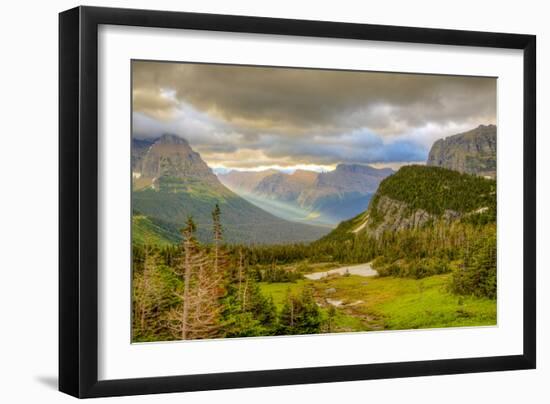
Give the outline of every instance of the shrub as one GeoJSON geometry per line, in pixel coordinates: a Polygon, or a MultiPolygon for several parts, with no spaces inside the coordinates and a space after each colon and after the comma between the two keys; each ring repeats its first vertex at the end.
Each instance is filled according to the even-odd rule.
{"type": "Polygon", "coordinates": [[[419,279],[431,276],[450,272],[450,268],[448,263],[446,260],[435,257],[430,258],[414,259],[407,260],[403,259],[397,260],[391,263],[382,265],[375,263],[375,268],[378,272],[380,276],[391,276],[412,278],[419,279]]]}

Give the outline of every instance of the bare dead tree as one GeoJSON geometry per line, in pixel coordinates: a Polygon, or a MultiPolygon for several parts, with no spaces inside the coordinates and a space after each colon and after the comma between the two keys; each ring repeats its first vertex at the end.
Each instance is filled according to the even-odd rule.
{"type": "Polygon", "coordinates": [[[183,306],[181,322],[181,339],[187,340],[189,310],[189,300],[191,283],[192,265],[193,257],[193,252],[195,245],[194,233],[197,228],[191,218],[188,218],[188,222],[186,227],[183,232],[184,240],[183,239],[184,259],[184,287],[183,306]]]}
{"type": "Polygon", "coordinates": [[[216,335],[220,329],[220,317],[222,308],[219,302],[221,296],[220,277],[217,275],[213,277],[207,265],[200,264],[196,273],[195,285],[188,297],[189,301],[188,307],[190,319],[187,332],[189,338],[210,338],[216,335]]]}
{"type": "Polygon", "coordinates": [[[183,277],[184,287],[183,295],[175,293],[183,301],[179,307],[172,309],[168,316],[170,328],[176,337],[184,340],[189,339],[209,338],[213,336],[219,331],[221,308],[220,299],[223,292],[221,271],[214,271],[214,260],[205,253],[194,236],[196,229],[193,219],[189,218],[185,227],[182,232],[183,238],[182,245],[183,257],[179,262],[177,273],[183,277]]]}

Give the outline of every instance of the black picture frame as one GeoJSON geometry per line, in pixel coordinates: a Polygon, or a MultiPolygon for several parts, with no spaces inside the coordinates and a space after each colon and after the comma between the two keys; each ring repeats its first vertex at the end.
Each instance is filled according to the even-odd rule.
{"type": "Polygon", "coordinates": [[[88,7],[77,7],[59,14],[59,296],[59,390],[79,398],[300,384],[510,370],[536,368],[536,200],[536,36],[526,35],[330,22],[176,12],[88,7]],[[98,381],[98,372],[98,121],[98,27],[102,24],[199,30],[398,42],[516,49],[523,50],[524,69],[523,110],[523,133],[524,145],[523,168],[524,233],[523,238],[523,355],[506,356],[288,369],[98,381]]]}

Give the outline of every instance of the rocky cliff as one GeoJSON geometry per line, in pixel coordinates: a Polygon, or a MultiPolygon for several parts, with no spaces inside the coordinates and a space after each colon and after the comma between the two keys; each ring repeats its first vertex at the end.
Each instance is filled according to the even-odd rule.
{"type": "Polygon", "coordinates": [[[367,210],[355,217],[342,223],[324,239],[335,239],[348,238],[356,234],[366,232],[377,238],[385,232],[394,232],[407,229],[416,229],[436,222],[449,224],[454,221],[466,218],[477,223],[487,223],[496,221],[496,182],[493,180],[460,173],[456,171],[437,167],[419,166],[404,166],[395,174],[382,181],[367,210]]]}
{"type": "Polygon", "coordinates": [[[460,218],[463,214],[460,212],[450,209],[445,209],[442,214],[431,213],[426,210],[421,208],[415,209],[410,209],[407,203],[401,201],[395,200],[383,195],[378,199],[376,208],[377,212],[381,219],[377,221],[367,218],[365,226],[370,228],[371,232],[375,237],[379,237],[383,232],[394,232],[405,229],[412,229],[419,228],[430,222],[437,221],[442,221],[448,224],[449,223],[460,218]]]}
{"type": "Polygon", "coordinates": [[[467,132],[455,135],[436,141],[430,150],[427,165],[443,167],[465,173],[496,178],[496,135],[497,129],[495,125],[479,125],[481,126],[467,132]]]}
{"type": "Polygon", "coordinates": [[[191,148],[186,140],[175,135],[165,134],[156,140],[149,148],[142,158],[141,165],[141,174],[143,177],[158,178],[162,176],[174,177],[187,180],[198,179],[212,183],[219,184],[218,179],[212,171],[201,158],[200,155],[191,148]]]}

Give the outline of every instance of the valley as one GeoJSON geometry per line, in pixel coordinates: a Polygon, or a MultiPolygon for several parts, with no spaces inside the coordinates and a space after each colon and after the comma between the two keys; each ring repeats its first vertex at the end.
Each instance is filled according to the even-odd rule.
{"type": "Polygon", "coordinates": [[[288,221],[314,225],[331,228],[334,227],[333,221],[323,215],[319,212],[301,207],[300,205],[296,204],[263,197],[254,193],[247,193],[239,190],[239,196],[261,209],[275,216],[288,221]]]}
{"type": "Polygon", "coordinates": [[[387,168],[378,169],[368,165],[350,164],[338,164],[333,171],[325,172],[308,171],[299,169],[291,173],[279,172],[273,173],[273,169],[256,172],[252,171],[232,171],[218,175],[221,182],[236,193],[277,216],[290,220],[332,226],[337,225],[340,221],[348,219],[365,210],[368,206],[369,202],[381,181],[395,172],[391,169],[387,168]]]}
{"type": "MultiPolygon", "coordinates": [[[[144,342],[185,339],[245,337],[472,326],[493,326],[497,324],[496,301],[496,181],[489,173],[492,149],[482,148],[478,157],[472,144],[482,144],[470,133],[467,143],[460,141],[435,142],[431,156],[457,156],[461,147],[468,151],[459,161],[481,161],[475,174],[463,169],[448,169],[443,158],[429,157],[428,165],[405,165],[397,171],[358,164],[337,164],[333,171],[321,172],[299,170],[287,172],[270,169],[257,171],[231,170],[216,174],[186,140],[170,135],[138,144],[133,155],[132,225],[134,294],[133,341],[144,342]],[[185,303],[194,316],[182,321],[185,303]]],[[[479,136],[486,137],[485,129],[479,136]]]]}
{"type": "MultiPolygon", "coordinates": [[[[156,222],[162,233],[168,234],[168,239],[182,239],[179,230],[189,215],[193,217],[199,228],[197,236],[201,241],[209,242],[209,233],[204,230],[211,226],[212,222],[211,212],[217,204],[224,210],[223,224],[226,229],[226,241],[241,243],[245,242],[262,244],[307,241],[312,241],[327,233],[330,229],[323,227],[291,222],[277,217],[249,202],[224,186],[208,166],[183,138],[172,135],[164,135],[146,147],[140,148],[134,160],[133,176],[132,208],[135,215],[148,217],[156,222]]],[[[134,230],[143,237],[156,238],[155,231],[146,236],[147,229],[134,227],[134,230]]]]}

